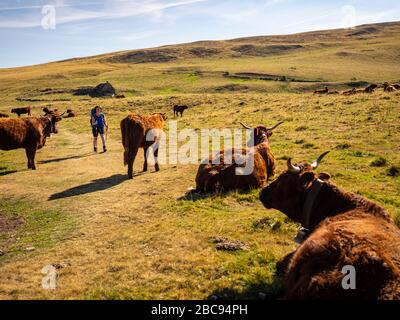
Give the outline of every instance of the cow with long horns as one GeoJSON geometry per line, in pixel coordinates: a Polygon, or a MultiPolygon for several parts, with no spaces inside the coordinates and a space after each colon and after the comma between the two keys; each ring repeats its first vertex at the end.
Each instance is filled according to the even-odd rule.
{"type": "Polygon", "coordinates": [[[251,138],[248,144],[248,148],[225,150],[220,151],[216,158],[211,157],[202,163],[198,170],[196,178],[196,190],[199,192],[205,192],[210,193],[218,191],[241,190],[245,190],[261,188],[265,186],[270,178],[274,175],[275,165],[275,159],[269,144],[269,138],[273,135],[273,130],[284,123],[281,122],[271,128],[263,126],[252,128],[242,123],[241,124],[244,128],[251,131],[251,138]],[[253,168],[249,172],[245,172],[246,168],[253,168]],[[231,156],[229,160],[224,157],[227,155],[231,156]]]}
{"type": "Polygon", "coordinates": [[[305,162],[293,165],[290,158],[287,163],[288,170],[261,192],[260,199],[266,208],[279,210],[295,221],[302,224],[303,228],[302,242],[299,248],[279,262],[277,266],[278,274],[283,276],[286,288],[285,299],[297,300],[312,299],[334,300],[339,299],[365,299],[369,300],[382,299],[400,299],[400,230],[393,222],[387,211],[379,205],[360,196],[344,191],[331,182],[328,174],[315,172],[327,152],[311,165],[305,162]],[[344,279],[349,269],[353,274],[351,289],[344,279]]]}

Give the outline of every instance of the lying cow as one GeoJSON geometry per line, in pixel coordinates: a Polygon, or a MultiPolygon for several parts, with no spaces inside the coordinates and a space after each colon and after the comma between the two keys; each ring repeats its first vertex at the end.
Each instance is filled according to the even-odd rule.
{"type": "Polygon", "coordinates": [[[0,118],[9,118],[9,116],[8,115],[4,113],[0,113],[0,118]]]}
{"type": "Polygon", "coordinates": [[[71,109],[69,109],[65,112],[68,114],[64,117],[67,118],[71,118],[76,117],[76,113],[71,109]]]}
{"type": "Polygon", "coordinates": [[[374,93],[374,92],[378,87],[378,85],[376,84],[373,84],[369,85],[369,86],[365,88],[365,92],[368,93],[374,93]]]}
{"type": "Polygon", "coordinates": [[[286,289],[285,299],[321,299],[325,300],[348,299],[365,299],[369,300],[384,299],[400,299],[400,230],[393,222],[388,212],[381,206],[360,196],[344,191],[332,183],[328,174],[314,172],[325,155],[324,153],[312,166],[305,162],[295,165],[288,160],[288,170],[261,192],[260,198],[266,208],[279,210],[295,221],[303,225],[303,242],[297,250],[278,263],[278,273],[284,277],[286,289]],[[356,274],[356,290],[344,290],[342,283],[346,274],[342,273],[345,267],[354,267],[356,274]],[[304,230],[309,230],[308,236],[304,230]]]}
{"type": "Polygon", "coordinates": [[[321,94],[328,94],[329,92],[329,91],[328,87],[323,88],[325,89],[319,90],[314,91],[314,95],[321,94]]]}
{"type": "Polygon", "coordinates": [[[164,128],[167,118],[166,114],[158,113],[149,116],[141,116],[136,114],[132,114],[122,120],[120,125],[122,137],[122,143],[124,147],[124,164],[128,166],[128,176],[131,180],[133,177],[133,167],[139,148],[143,148],[144,150],[145,160],[143,170],[145,173],[148,169],[147,158],[147,152],[150,147],[154,145],[155,168],[157,172],[160,170],[159,164],[157,160],[158,156],[158,144],[162,134],[160,131],[164,128]],[[151,137],[151,141],[147,141],[151,137]]]}
{"type": "Polygon", "coordinates": [[[252,137],[246,149],[221,150],[217,158],[211,157],[200,165],[196,178],[196,191],[210,193],[218,191],[241,190],[257,189],[265,186],[270,178],[274,175],[275,165],[275,159],[269,144],[269,139],[272,135],[274,130],[284,122],[282,122],[271,128],[267,128],[263,125],[256,128],[252,128],[242,124],[245,129],[252,131],[252,137]],[[247,174],[238,174],[238,170],[242,170],[249,165],[248,161],[253,161],[253,170],[247,174]],[[226,162],[225,155],[229,155],[232,159],[226,162]],[[238,159],[243,160],[243,163],[239,163],[238,159]],[[247,155],[247,160],[243,158],[247,155]],[[254,141],[253,146],[250,142],[254,141]]]}
{"type": "Polygon", "coordinates": [[[0,119],[0,150],[12,150],[21,148],[25,148],[28,161],[28,169],[36,170],[35,159],[36,151],[44,146],[46,142],[46,138],[50,137],[52,133],[56,134],[57,132],[56,123],[62,119],[53,115],[49,115],[45,117],[35,118],[11,119],[0,119]]]}
{"type": "Polygon", "coordinates": [[[19,118],[22,114],[28,114],[26,115],[31,116],[31,108],[29,107],[24,107],[22,108],[15,108],[11,110],[11,113],[17,114],[19,118]]]}
{"type": "Polygon", "coordinates": [[[383,84],[384,92],[392,92],[396,91],[396,89],[393,85],[386,82],[386,83],[383,84]]]}
{"type": "Polygon", "coordinates": [[[326,94],[331,95],[336,95],[340,93],[338,91],[334,90],[335,91],[330,91],[326,94]]]}
{"type": "Polygon", "coordinates": [[[189,109],[189,107],[185,105],[175,105],[173,109],[174,113],[174,117],[179,116],[180,113],[181,117],[183,117],[183,114],[185,110],[189,109]]]}
{"type": "Polygon", "coordinates": [[[343,92],[342,94],[347,96],[352,95],[354,95],[356,93],[356,89],[354,88],[351,89],[343,92]]]}

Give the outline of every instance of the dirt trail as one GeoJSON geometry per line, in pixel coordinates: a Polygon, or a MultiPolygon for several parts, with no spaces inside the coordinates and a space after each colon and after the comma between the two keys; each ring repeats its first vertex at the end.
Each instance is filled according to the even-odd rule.
{"type": "MultiPolygon", "coordinates": [[[[53,247],[24,254],[0,266],[1,281],[0,290],[0,299],[19,298],[80,298],[90,296],[91,292],[121,285],[140,287],[145,278],[151,277],[148,266],[155,261],[149,257],[168,253],[168,245],[157,232],[160,217],[158,206],[159,202],[179,197],[186,189],[191,179],[182,179],[178,170],[171,167],[164,167],[160,173],[154,173],[154,168],[150,166],[150,173],[140,174],[143,161],[143,153],[139,154],[135,167],[137,175],[131,182],[126,179],[126,170],[123,166],[122,151],[118,136],[108,140],[109,153],[95,155],[91,153],[90,135],[78,135],[64,129],[59,134],[51,139],[46,147],[37,154],[38,169],[36,172],[24,170],[0,177],[0,191],[1,197],[28,201],[38,207],[64,211],[78,220],[79,228],[72,236],[53,247]],[[46,264],[61,264],[68,266],[59,271],[57,291],[46,291],[41,288],[42,275],[41,270],[46,264]],[[124,270],[125,284],[115,278],[119,270],[124,270]],[[172,189],[167,187],[179,178],[183,184],[172,189]],[[158,243],[157,247],[150,245],[152,239],[158,243]]],[[[139,291],[135,296],[140,296],[139,291]]],[[[22,157],[24,153],[20,150],[22,157]]]]}

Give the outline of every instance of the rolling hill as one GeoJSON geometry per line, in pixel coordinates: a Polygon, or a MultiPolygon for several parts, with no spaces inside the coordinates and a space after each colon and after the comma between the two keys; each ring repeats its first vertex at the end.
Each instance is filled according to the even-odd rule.
{"type": "Polygon", "coordinates": [[[342,89],[347,87],[362,86],[369,82],[400,81],[400,22],[359,26],[354,29],[344,29],[312,32],[285,36],[254,37],[222,41],[207,41],[149,49],[128,51],[21,68],[0,70],[0,92],[3,96],[0,107],[12,104],[24,104],[24,101],[48,101],[60,99],[73,99],[70,94],[72,89],[80,86],[95,85],[100,82],[108,80],[122,93],[128,96],[140,96],[150,94],[191,93],[214,93],[238,91],[251,92],[307,92],[325,84],[342,89]]]}

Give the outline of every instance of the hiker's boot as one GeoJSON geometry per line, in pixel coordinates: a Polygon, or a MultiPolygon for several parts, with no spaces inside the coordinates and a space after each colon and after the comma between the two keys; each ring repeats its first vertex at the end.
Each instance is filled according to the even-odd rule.
{"type": "Polygon", "coordinates": [[[106,146],[103,146],[103,151],[104,153],[108,151],[107,150],[106,146]]]}
{"type": "Polygon", "coordinates": [[[97,153],[98,151],[97,147],[94,147],[94,152],[97,153]]]}

